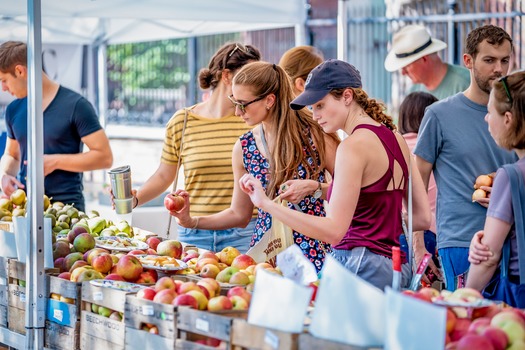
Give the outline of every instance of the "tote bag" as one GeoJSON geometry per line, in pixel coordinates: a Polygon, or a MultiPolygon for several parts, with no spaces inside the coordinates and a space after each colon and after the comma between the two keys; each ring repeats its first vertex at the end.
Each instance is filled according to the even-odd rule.
{"type": "Polygon", "coordinates": [[[510,237],[507,237],[502,249],[502,256],[499,273],[496,273],[483,292],[484,297],[488,299],[502,301],[513,307],[525,308],[525,235],[524,216],[525,186],[523,182],[523,178],[516,165],[506,165],[503,167],[509,176],[510,188],[518,190],[512,193],[512,203],[514,215],[516,236],[518,244],[519,276],[520,276],[519,283],[514,283],[508,279],[508,268],[510,256],[510,237]]]}
{"type": "MultiPolygon", "coordinates": [[[[263,262],[267,262],[274,266],[276,261],[276,256],[294,243],[293,236],[293,232],[291,228],[272,216],[272,223],[269,230],[265,232],[261,239],[251,248],[250,248],[246,254],[250,256],[258,263],[263,262]]],[[[280,200],[280,196],[273,200],[277,203],[287,207],[287,201],[280,200]]]]}

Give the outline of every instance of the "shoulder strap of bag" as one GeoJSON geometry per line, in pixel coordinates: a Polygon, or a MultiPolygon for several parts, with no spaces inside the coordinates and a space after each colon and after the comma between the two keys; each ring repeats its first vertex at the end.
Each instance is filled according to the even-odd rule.
{"type": "MultiPolygon", "coordinates": [[[[515,164],[510,164],[503,166],[509,177],[510,188],[513,189],[513,193],[511,194],[514,217],[514,221],[517,241],[520,280],[520,284],[525,284],[525,233],[524,218],[525,214],[523,210],[524,209],[525,193],[525,185],[523,177],[515,164]]],[[[508,244],[506,241],[507,248],[503,250],[503,255],[507,249],[508,253],[508,257],[503,256],[502,261],[502,271],[503,269],[503,262],[507,265],[510,257],[510,240],[508,239],[508,244]]],[[[504,269],[509,269],[506,265],[504,269]]]]}
{"type": "MultiPolygon", "coordinates": [[[[182,133],[179,145],[179,157],[178,157],[176,170],[175,177],[172,188],[172,192],[176,190],[178,181],[178,177],[180,169],[182,156],[183,144],[187,122],[188,116],[188,110],[184,108],[184,117],[183,124],[182,133]]],[[[165,235],[165,238],[169,238],[171,227],[172,217],[173,216],[169,215],[167,227],[165,235]]]]}

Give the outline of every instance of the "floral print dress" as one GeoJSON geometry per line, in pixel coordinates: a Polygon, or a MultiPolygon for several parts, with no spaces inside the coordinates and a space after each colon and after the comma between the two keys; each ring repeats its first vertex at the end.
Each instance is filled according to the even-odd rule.
{"type": "MultiPolygon", "coordinates": [[[[248,173],[252,175],[261,181],[263,188],[267,187],[269,180],[269,163],[266,158],[262,155],[257,146],[251,130],[240,137],[241,144],[243,155],[243,164],[248,173]]],[[[306,257],[313,263],[318,273],[321,269],[325,258],[325,254],[331,251],[330,245],[324,242],[312,239],[297,232],[293,231],[294,242],[300,247],[306,257]]],[[[297,205],[303,213],[319,216],[325,216],[325,211],[322,199],[316,199],[312,196],[308,195],[297,205]]],[[[265,232],[269,230],[272,222],[270,214],[258,209],[258,216],[251,242],[250,247],[256,243],[261,239],[265,232]]],[[[295,174],[294,179],[306,179],[307,172],[301,164],[295,174]]],[[[324,182],[325,177],[324,172],[321,172],[317,181],[324,182]]],[[[311,155],[307,155],[307,161],[312,165],[315,160],[311,155]]],[[[297,210],[293,203],[288,203],[288,207],[292,209],[297,210]]],[[[313,146],[315,151],[315,146],[311,137],[309,137],[309,142],[313,146]]],[[[306,152],[306,147],[302,152],[306,152]]]]}

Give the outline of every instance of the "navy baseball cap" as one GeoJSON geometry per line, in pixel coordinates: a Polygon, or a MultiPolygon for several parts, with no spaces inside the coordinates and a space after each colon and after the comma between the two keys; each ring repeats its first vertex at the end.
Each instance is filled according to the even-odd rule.
{"type": "Polygon", "coordinates": [[[306,106],[314,104],[320,100],[329,93],[332,89],[343,88],[362,88],[360,72],[352,65],[344,61],[333,59],[328,59],[313,69],[309,74],[305,83],[305,90],[290,103],[290,107],[296,111],[306,106]]]}

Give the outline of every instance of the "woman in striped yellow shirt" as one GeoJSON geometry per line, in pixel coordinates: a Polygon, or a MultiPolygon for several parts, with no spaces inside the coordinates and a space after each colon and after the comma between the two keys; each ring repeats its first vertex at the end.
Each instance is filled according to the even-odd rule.
{"type": "MultiPolygon", "coordinates": [[[[212,215],[230,207],[234,185],[234,178],[232,170],[232,149],[239,136],[245,133],[249,128],[242,119],[235,115],[235,109],[228,98],[232,91],[232,79],[239,69],[246,64],[260,59],[260,53],[255,47],[238,43],[230,43],[222,46],[211,59],[207,69],[202,69],[198,76],[201,89],[211,88],[213,94],[205,101],[176,112],[167,124],[165,138],[160,165],[156,171],[138,191],[134,191],[134,206],[141,205],[159,196],[175,179],[177,163],[179,158],[184,169],[185,189],[191,196],[191,214],[195,216],[212,215]],[[181,151],[181,139],[185,113],[187,113],[187,122],[181,151]]],[[[247,250],[252,236],[255,221],[251,214],[249,219],[237,228],[224,228],[202,229],[178,227],[178,234],[181,241],[214,251],[219,251],[227,246],[233,246],[243,252],[247,250]]]]}

